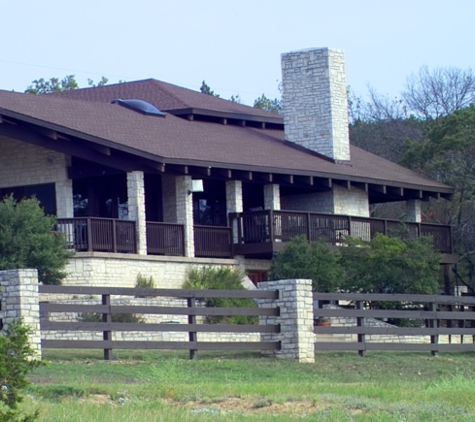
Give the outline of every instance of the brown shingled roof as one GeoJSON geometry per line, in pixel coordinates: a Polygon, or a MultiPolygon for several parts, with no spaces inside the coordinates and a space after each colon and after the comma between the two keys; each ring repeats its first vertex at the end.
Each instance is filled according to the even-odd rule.
{"type": "Polygon", "coordinates": [[[447,186],[354,146],[351,149],[351,165],[338,164],[285,141],[283,131],[260,129],[186,120],[172,115],[161,117],[143,115],[115,104],[76,100],[66,96],[34,95],[0,91],[0,116],[39,126],[115,149],[139,157],[143,157],[162,163],[190,165],[285,174],[313,176],[418,189],[434,192],[449,193],[453,190],[447,186]]]}
{"type": "Polygon", "coordinates": [[[283,118],[277,114],[216,97],[168,83],[152,79],[143,80],[65,91],[56,93],[52,95],[91,101],[104,102],[110,102],[116,99],[140,99],[148,102],[163,111],[174,113],[185,110],[198,110],[219,113],[230,116],[235,115],[254,117],[264,121],[270,121],[283,124],[283,118]]]}

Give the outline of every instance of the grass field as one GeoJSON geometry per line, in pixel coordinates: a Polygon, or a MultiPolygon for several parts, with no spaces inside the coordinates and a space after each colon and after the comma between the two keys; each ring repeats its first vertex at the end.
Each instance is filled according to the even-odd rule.
{"type": "Polygon", "coordinates": [[[474,353],[446,354],[434,358],[427,353],[370,353],[363,359],[355,353],[318,353],[315,364],[301,364],[282,359],[264,358],[257,354],[200,353],[199,360],[189,361],[186,354],[161,352],[114,352],[115,362],[102,362],[100,352],[45,350],[44,359],[49,363],[30,375],[31,385],[25,391],[25,409],[32,410],[38,408],[42,421],[114,421],[253,421],[475,421],[475,357],[474,353]]]}

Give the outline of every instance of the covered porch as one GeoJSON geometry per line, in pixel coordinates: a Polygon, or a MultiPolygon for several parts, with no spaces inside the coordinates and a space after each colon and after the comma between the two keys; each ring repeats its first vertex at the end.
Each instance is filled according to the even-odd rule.
{"type": "MultiPolygon", "coordinates": [[[[268,259],[285,247],[286,243],[296,236],[305,235],[310,242],[322,238],[329,244],[335,246],[343,246],[348,235],[369,241],[378,233],[412,238],[431,235],[435,249],[444,254],[452,254],[451,226],[354,216],[279,210],[264,210],[229,214],[230,226],[226,227],[198,225],[193,225],[194,257],[219,258],[232,258],[237,255],[253,258],[268,259]]],[[[66,234],[70,247],[78,252],[91,251],[118,253],[138,253],[137,240],[137,225],[135,221],[92,217],[58,218],[57,230],[66,234]]],[[[185,256],[185,224],[154,222],[146,221],[146,255],[185,256]]]]}

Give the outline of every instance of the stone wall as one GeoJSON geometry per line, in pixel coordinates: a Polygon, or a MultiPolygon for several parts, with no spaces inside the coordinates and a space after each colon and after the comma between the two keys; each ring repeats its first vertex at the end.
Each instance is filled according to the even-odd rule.
{"type": "Polygon", "coordinates": [[[67,180],[67,157],[63,154],[13,139],[0,136],[0,148],[2,152],[0,159],[0,179],[1,183],[0,187],[9,187],[38,184],[50,183],[67,180]]]}
{"type": "Polygon", "coordinates": [[[39,317],[38,273],[36,269],[25,269],[23,270],[14,270],[0,271],[1,300],[0,315],[1,322],[4,328],[7,328],[10,323],[21,318],[24,324],[30,328],[29,342],[37,357],[41,358],[41,343],[39,317]]]}
{"type": "Polygon", "coordinates": [[[239,261],[231,259],[195,258],[184,257],[142,255],[93,252],[83,252],[75,255],[70,261],[66,269],[68,275],[63,285],[82,285],[91,286],[134,287],[138,273],[148,277],[153,276],[157,288],[180,288],[185,280],[187,271],[192,267],[200,267],[212,265],[238,267],[239,261]]]}

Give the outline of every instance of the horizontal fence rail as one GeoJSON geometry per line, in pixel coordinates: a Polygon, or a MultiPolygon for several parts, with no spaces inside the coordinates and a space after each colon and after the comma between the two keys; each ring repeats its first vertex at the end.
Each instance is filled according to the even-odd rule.
{"type": "Polygon", "coordinates": [[[432,236],[434,246],[440,253],[452,253],[452,239],[450,226],[423,223],[405,222],[394,220],[339,215],[277,210],[265,210],[230,214],[231,219],[237,227],[237,244],[250,244],[271,242],[287,242],[298,235],[305,235],[310,242],[321,238],[333,245],[343,245],[347,236],[352,236],[368,241],[374,238],[376,233],[411,238],[426,236],[432,236]]]}
{"type": "Polygon", "coordinates": [[[279,316],[279,308],[242,308],[208,307],[200,306],[199,299],[208,298],[257,299],[278,299],[278,291],[216,290],[153,289],[139,288],[109,288],[78,286],[39,286],[39,292],[43,294],[66,295],[75,295],[100,296],[101,304],[91,304],[40,302],[40,313],[49,317],[42,318],[41,330],[56,332],[97,332],[102,333],[102,340],[56,339],[42,339],[42,348],[91,348],[104,350],[104,359],[111,359],[113,349],[181,349],[190,351],[190,358],[195,357],[198,350],[280,350],[279,341],[199,341],[198,333],[237,333],[241,334],[280,333],[280,326],[276,324],[261,325],[220,323],[221,324],[198,323],[196,317],[227,316],[279,316]],[[113,333],[120,332],[188,333],[188,341],[143,341],[113,340],[113,333]],[[112,296],[131,296],[137,298],[168,298],[181,299],[187,302],[181,306],[129,305],[115,305],[111,300],[112,296]],[[172,321],[158,323],[136,322],[113,322],[114,315],[163,315],[167,318],[183,316],[187,316],[187,323],[179,323],[172,321]],[[82,321],[66,322],[52,320],[50,316],[55,313],[90,314],[98,314],[102,320],[92,322],[82,321]]]}
{"type": "Polygon", "coordinates": [[[356,350],[362,357],[366,350],[426,350],[435,355],[439,352],[456,351],[475,351],[475,297],[464,297],[429,295],[380,294],[314,293],[316,324],[314,331],[317,336],[314,350],[356,350]],[[385,323],[388,319],[398,321],[402,326],[396,326],[385,323]],[[331,336],[331,341],[319,341],[318,335],[331,336]],[[330,325],[318,326],[319,319],[330,321],[330,325]],[[394,338],[404,338],[404,341],[396,342],[394,338]],[[446,342],[441,342],[441,336],[445,336],[446,342]],[[393,336],[393,340],[388,340],[389,336],[393,336]]]}

